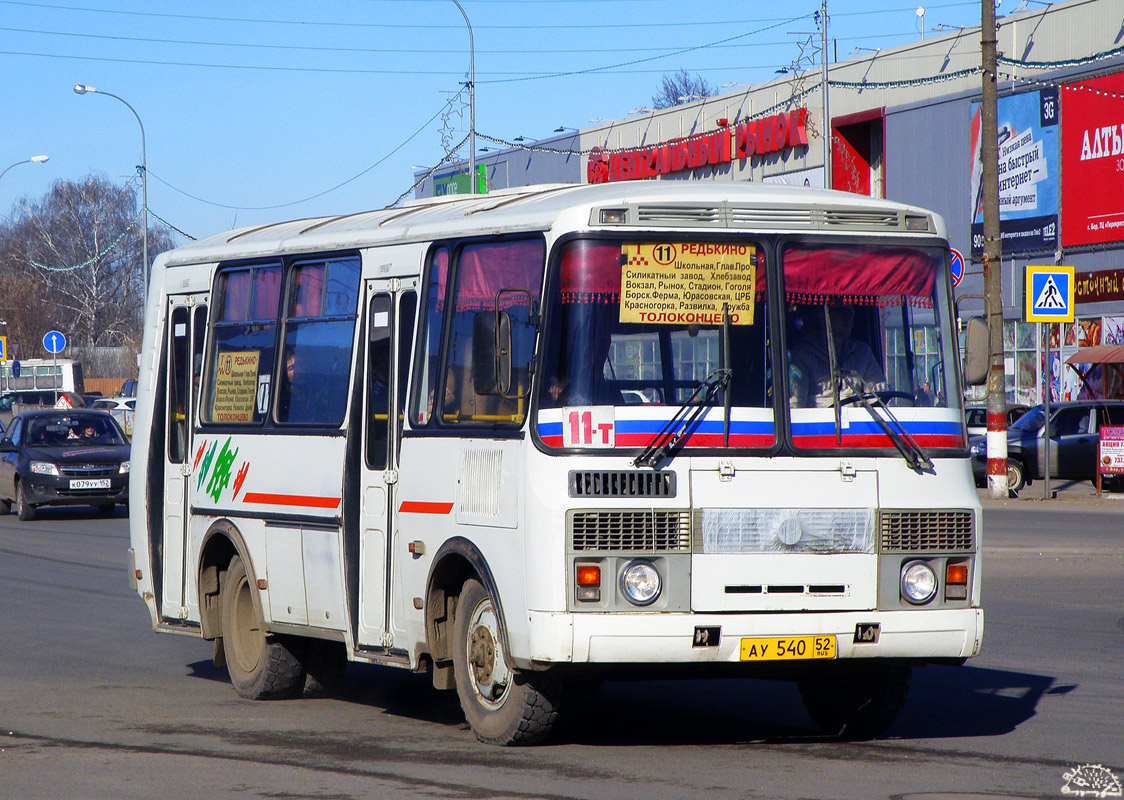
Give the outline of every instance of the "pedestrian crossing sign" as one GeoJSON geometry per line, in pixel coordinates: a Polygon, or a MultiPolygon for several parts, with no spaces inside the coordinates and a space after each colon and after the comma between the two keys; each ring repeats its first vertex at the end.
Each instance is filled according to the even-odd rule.
{"type": "Polygon", "coordinates": [[[1026,288],[1026,314],[1025,318],[1027,322],[1074,322],[1075,271],[1073,267],[1057,266],[1028,266],[1026,268],[1025,284],[1026,288]]]}

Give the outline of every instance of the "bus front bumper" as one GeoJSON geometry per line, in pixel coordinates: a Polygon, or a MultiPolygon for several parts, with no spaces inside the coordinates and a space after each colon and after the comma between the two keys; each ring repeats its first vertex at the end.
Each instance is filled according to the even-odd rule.
{"type": "Polygon", "coordinates": [[[743,660],[742,640],[769,637],[834,636],[836,659],[880,658],[931,660],[963,659],[979,654],[983,635],[983,610],[978,608],[952,609],[764,615],[634,614],[574,614],[530,613],[530,660],[534,662],[589,664],[634,663],[667,664],[738,663],[743,660]]]}

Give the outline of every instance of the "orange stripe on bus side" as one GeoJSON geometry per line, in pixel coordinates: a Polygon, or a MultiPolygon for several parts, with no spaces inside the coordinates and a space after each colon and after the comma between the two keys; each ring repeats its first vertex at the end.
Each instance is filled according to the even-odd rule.
{"type": "Polygon", "coordinates": [[[442,514],[448,514],[452,509],[454,504],[451,502],[432,502],[410,501],[403,501],[398,509],[400,513],[442,514]]]}
{"type": "Polygon", "coordinates": [[[313,508],[334,509],[339,507],[342,498],[294,495],[248,492],[244,496],[244,502],[272,505],[280,505],[313,508]]]}

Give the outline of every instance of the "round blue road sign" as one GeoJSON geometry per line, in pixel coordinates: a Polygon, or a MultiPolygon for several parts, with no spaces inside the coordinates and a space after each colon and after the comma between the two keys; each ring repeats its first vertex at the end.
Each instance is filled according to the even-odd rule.
{"type": "Polygon", "coordinates": [[[962,254],[955,249],[950,249],[951,260],[950,267],[952,279],[952,286],[955,287],[961,282],[964,274],[964,260],[962,254]]]}
{"type": "Polygon", "coordinates": [[[49,353],[56,354],[62,351],[66,346],[66,338],[60,331],[50,331],[44,335],[43,342],[43,346],[49,353]]]}

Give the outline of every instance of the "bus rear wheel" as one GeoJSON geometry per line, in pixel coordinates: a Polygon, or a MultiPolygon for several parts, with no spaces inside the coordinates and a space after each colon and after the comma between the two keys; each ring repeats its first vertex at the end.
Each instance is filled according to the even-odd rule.
{"type": "Polygon", "coordinates": [[[247,699],[277,699],[291,696],[303,686],[304,671],[300,661],[289,647],[278,637],[267,633],[255,593],[257,589],[250,583],[244,563],[240,557],[234,556],[230,562],[223,585],[221,614],[224,655],[231,681],[239,695],[247,699]]]}
{"type": "Polygon", "coordinates": [[[551,674],[513,671],[509,663],[502,642],[499,614],[491,596],[478,580],[470,579],[463,586],[454,615],[453,660],[456,686],[461,706],[472,730],[481,742],[503,746],[535,744],[545,738],[556,721],[562,683],[551,674]]]}
{"type": "Polygon", "coordinates": [[[881,665],[867,664],[851,664],[803,679],[797,684],[804,705],[813,721],[827,734],[852,739],[868,739],[883,734],[895,720],[904,704],[908,690],[911,671],[907,665],[881,665]]]}

